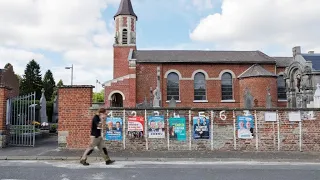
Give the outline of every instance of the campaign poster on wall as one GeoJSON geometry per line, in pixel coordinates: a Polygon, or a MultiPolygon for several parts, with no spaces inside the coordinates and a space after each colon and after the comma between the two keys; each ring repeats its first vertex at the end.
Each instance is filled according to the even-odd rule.
{"type": "Polygon", "coordinates": [[[107,117],[106,121],[107,127],[106,136],[106,140],[109,140],[118,141],[122,140],[122,118],[114,117],[107,117]]]}
{"type": "Polygon", "coordinates": [[[179,117],[181,118],[170,118],[169,121],[169,138],[172,140],[185,141],[186,139],[186,119],[183,117],[179,117]]]}
{"type": "Polygon", "coordinates": [[[128,134],[129,138],[142,138],[144,135],[144,117],[138,116],[129,116],[128,119],[128,134]]]}
{"type": "Polygon", "coordinates": [[[208,118],[204,117],[193,117],[193,138],[196,139],[209,139],[210,137],[210,123],[208,118]]]}
{"type": "Polygon", "coordinates": [[[151,138],[165,138],[165,134],[164,121],[164,116],[149,116],[148,119],[148,137],[151,138]]]}
{"type": "Polygon", "coordinates": [[[243,139],[252,139],[254,134],[253,135],[254,124],[254,120],[253,116],[237,116],[237,130],[238,138],[243,139]]]}

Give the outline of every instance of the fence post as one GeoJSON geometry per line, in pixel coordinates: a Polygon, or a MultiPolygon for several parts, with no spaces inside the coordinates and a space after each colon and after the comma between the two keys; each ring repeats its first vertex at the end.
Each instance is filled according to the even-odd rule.
{"type": "Polygon", "coordinates": [[[126,127],[126,112],[124,108],[123,113],[123,133],[122,131],[123,135],[123,147],[125,151],[126,148],[126,129],[125,131],[126,127]]]}
{"type": "Polygon", "coordinates": [[[192,123],[191,116],[191,110],[189,110],[189,148],[190,152],[192,148],[191,144],[192,138],[191,139],[192,135],[192,125],[191,121],[192,123]]]}
{"type": "Polygon", "coordinates": [[[234,139],[234,150],[236,150],[236,144],[237,146],[236,140],[237,136],[236,138],[236,119],[234,109],[233,111],[233,125],[234,139]]]}
{"type": "Polygon", "coordinates": [[[259,149],[258,142],[259,144],[258,133],[258,125],[257,114],[256,109],[254,112],[255,116],[254,120],[255,118],[255,124],[256,138],[256,151],[260,150],[259,149]]]}
{"type": "Polygon", "coordinates": [[[302,151],[302,121],[299,121],[299,149],[301,153],[302,151]]]}
{"type": "Polygon", "coordinates": [[[170,143],[169,134],[169,110],[167,110],[167,147],[169,152],[170,147],[170,143]]]}
{"type": "Polygon", "coordinates": [[[213,152],[213,129],[214,117],[214,113],[215,112],[211,111],[211,118],[210,131],[211,145],[211,149],[213,152]]]}
{"type": "Polygon", "coordinates": [[[278,110],[276,111],[277,117],[276,115],[277,121],[277,127],[278,133],[277,131],[278,139],[278,151],[280,151],[280,122],[278,110]]]}
{"type": "Polygon", "coordinates": [[[145,131],[146,145],[146,150],[148,150],[148,126],[147,128],[148,124],[147,115],[147,111],[145,108],[145,131]]]}

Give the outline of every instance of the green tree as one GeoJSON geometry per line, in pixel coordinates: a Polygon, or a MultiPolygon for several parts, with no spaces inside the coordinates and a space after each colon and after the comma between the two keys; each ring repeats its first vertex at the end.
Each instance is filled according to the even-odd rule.
{"type": "Polygon", "coordinates": [[[41,96],[41,90],[43,86],[42,81],[42,77],[40,69],[40,65],[34,60],[31,60],[26,66],[23,77],[21,83],[20,90],[20,94],[23,95],[27,95],[25,94],[36,92],[36,99],[38,99],[39,100],[41,96]]]}
{"type": "Polygon", "coordinates": [[[56,86],[55,84],[55,80],[54,80],[52,72],[49,70],[47,70],[44,76],[43,81],[43,87],[45,91],[45,97],[47,101],[51,101],[52,99],[53,94],[56,86]]]}
{"type": "Polygon", "coordinates": [[[62,87],[64,85],[62,80],[61,78],[57,84],[57,87],[62,87]]]}
{"type": "Polygon", "coordinates": [[[50,99],[54,100],[55,96],[57,95],[58,89],[58,88],[63,86],[63,80],[62,82],[61,78],[54,89],[54,93],[53,91],[52,98],[50,99]]]}
{"type": "Polygon", "coordinates": [[[101,91],[97,93],[94,92],[93,95],[93,102],[104,102],[104,90],[101,91]]]}

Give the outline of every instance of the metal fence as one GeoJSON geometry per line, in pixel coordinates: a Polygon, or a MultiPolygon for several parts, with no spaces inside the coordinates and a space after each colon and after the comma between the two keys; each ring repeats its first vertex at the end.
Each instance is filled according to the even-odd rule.
{"type": "Polygon", "coordinates": [[[35,139],[36,129],[35,127],[37,124],[35,120],[35,112],[37,104],[35,99],[36,97],[36,92],[26,95],[17,97],[7,100],[7,117],[6,122],[9,132],[9,146],[29,146],[34,147],[35,143],[35,139]]]}

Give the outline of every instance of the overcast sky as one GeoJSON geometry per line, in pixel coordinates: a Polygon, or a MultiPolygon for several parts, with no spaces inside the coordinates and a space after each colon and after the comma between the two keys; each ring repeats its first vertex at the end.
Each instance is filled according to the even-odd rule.
{"type": "MultiPolygon", "coordinates": [[[[303,52],[314,50],[320,52],[320,0],[169,0],[145,0],[132,0],[135,12],[138,16],[137,33],[137,49],[191,49],[214,50],[259,50],[271,56],[292,56],[292,47],[300,45],[303,52]]],[[[56,81],[62,79],[65,84],[70,84],[70,71],[63,68],[74,63],[74,84],[89,84],[94,85],[97,78],[101,83],[112,79],[113,54],[112,47],[114,39],[113,16],[117,11],[120,0],[0,0],[0,66],[2,67],[9,62],[13,65],[16,73],[22,75],[27,62],[34,58],[40,65],[43,75],[48,68],[53,71],[56,81]]]]}

